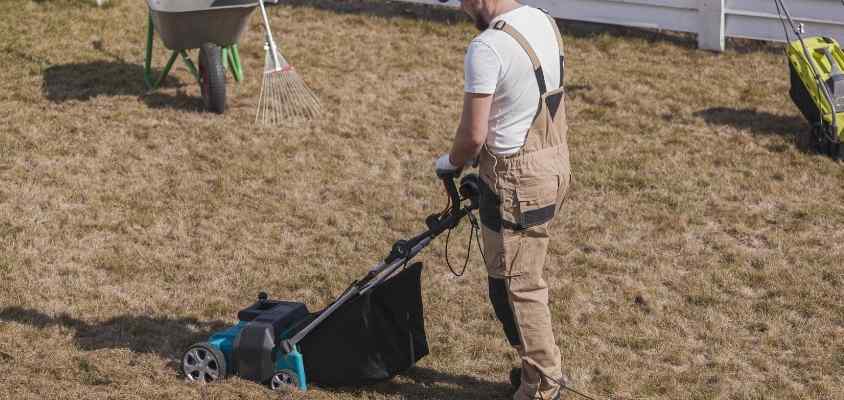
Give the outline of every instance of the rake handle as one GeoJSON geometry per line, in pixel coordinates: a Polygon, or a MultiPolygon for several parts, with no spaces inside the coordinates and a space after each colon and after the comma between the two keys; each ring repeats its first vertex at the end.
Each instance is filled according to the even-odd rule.
{"type": "Polygon", "coordinates": [[[279,65],[279,62],[277,54],[277,48],[272,35],[268,17],[263,0],[258,0],[261,12],[265,30],[266,34],[266,41],[273,59],[274,69],[278,69],[279,65]]]}

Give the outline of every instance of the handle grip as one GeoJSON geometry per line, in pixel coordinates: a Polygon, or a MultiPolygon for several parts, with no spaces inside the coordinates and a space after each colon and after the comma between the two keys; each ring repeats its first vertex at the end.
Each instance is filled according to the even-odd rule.
{"type": "Polygon", "coordinates": [[[827,47],[824,47],[819,49],[824,55],[827,59],[831,66],[830,75],[833,76],[840,75],[844,75],[841,70],[837,62],[827,47]]]}
{"type": "Polygon", "coordinates": [[[459,208],[460,204],[460,194],[456,186],[455,181],[461,172],[458,170],[456,171],[449,171],[446,173],[440,173],[440,171],[437,172],[438,175],[443,182],[446,191],[450,199],[453,210],[454,211],[459,208]]]}

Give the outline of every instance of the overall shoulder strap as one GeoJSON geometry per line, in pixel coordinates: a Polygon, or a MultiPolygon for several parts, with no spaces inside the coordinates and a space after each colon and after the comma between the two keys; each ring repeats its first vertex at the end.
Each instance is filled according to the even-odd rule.
{"type": "Polygon", "coordinates": [[[555,32],[555,34],[558,39],[559,54],[560,72],[560,87],[563,87],[564,83],[565,69],[564,65],[565,57],[564,46],[562,36],[556,21],[551,15],[546,13],[555,32]]]}
{"type": "Polygon", "coordinates": [[[535,74],[539,86],[540,96],[545,94],[547,91],[544,75],[539,58],[524,36],[504,21],[500,20],[493,25],[493,29],[502,31],[510,35],[524,50],[530,58],[535,74]]]}

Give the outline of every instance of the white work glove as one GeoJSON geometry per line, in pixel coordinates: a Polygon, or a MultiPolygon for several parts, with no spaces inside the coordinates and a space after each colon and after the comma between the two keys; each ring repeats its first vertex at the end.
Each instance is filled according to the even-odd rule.
{"type": "Polygon", "coordinates": [[[438,158],[435,165],[436,174],[439,176],[445,175],[449,173],[456,173],[460,171],[460,167],[453,165],[450,160],[450,155],[447,153],[438,158]]]}

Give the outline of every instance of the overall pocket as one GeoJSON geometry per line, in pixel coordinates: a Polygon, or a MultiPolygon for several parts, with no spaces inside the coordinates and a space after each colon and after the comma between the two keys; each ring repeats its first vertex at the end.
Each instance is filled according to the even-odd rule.
{"type": "Polygon", "coordinates": [[[516,206],[514,211],[515,225],[516,230],[523,230],[542,225],[552,220],[556,213],[563,194],[561,191],[561,177],[557,175],[552,176],[534,177],[527,178],[520,180],[520,184],[516,189],[516,206]]]}

